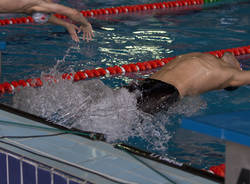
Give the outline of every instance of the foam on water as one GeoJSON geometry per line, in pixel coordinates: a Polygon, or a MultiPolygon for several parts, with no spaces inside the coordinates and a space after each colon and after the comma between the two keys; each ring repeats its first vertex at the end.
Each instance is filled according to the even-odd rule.
{"type": "Polygon", "coordinates": [[[136,107],[136,101],[134,95],[124,89],[114,90],[105,85],[99,80],[88,80],[75,83],[68,81],[58,80],[57,84],[45,82],[41,88],[28,88],[21,90],[14,95],[13,102],[14,107],[51,120],[61,125],[69,127],[75,127],[83,130],[101,132],[107,135],[110,141],[119,138],[128,137],[134,125],[138,124],[140,114],[136,107]]]}
{"type": "Polygon", "coordinates": [[[163,111],[153,116],[142,112],[136,108],[136,95],[128,92],[125,88],[115,89],[110,88],[101,81],[96,79],[77,82],[73,82],[60,79],[56,77],[57,83],[44,81],[44,85],[39,88],[25,88],[16,93],[13,98],[13,106],[24,111],[43,117],[63,126],[76,128],[87,131],[99,132],[105,134],[109,142],[120,140],[124,141],[131,137],[139,137],[146,141],[154,150],[166,149],[169,140],[176,130],[169,131],[169,127],[170,127],[177,123],[170,118],[170,117],[177,114],[181,114],[189,115],[195,113],[204,106],[204,102],[199,98],[186,98],[172,107],[166,112],[163,106],[163,111]]]}

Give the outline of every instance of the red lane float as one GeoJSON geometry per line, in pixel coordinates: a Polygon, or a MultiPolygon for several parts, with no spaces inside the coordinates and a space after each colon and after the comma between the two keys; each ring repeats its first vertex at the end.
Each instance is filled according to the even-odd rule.
{"type": "MultiPolygon", "coordinates": [[[[82,80],[98,77],[106,76],[119,75],[123,75],[127,73],[136,72],[154,69],[155,68],[161,67],[176,57],[168,57],[170,58],[166,58],[149,61],[134,63],[136,64],[126,64],[121,66],[117,66],[109,67],[105,69],[103,68],[99,68],[90,70],[78,71],[73,74],[71,73],[69,74],[65,73],[61,75],[62,79],[75,81],[76,82],[82,80]]],[[[16,88],[25,87],[38,87],[43,85],[43,81],[39,78],[35,78],[37,79],[18,80],[20,81],[5,82],[1,84],[0,85],[0,94],[9,93],[10,93],[14,92],[16,88]]],[[[234,54],[236,56],[250,54],[250,46],[242,46],[244,47],[239,47],[235,48],[219,50],[216,51],[206,52],[220,58],[221,57],[223,56],[225,52],[230,52],[234,54]]],[[[56,79],[52,76],[47,75],[49,76],[45,76],[45,80],[49,81],[56,82],[56,79]]]]}
{"type": "MultiPolygon", "coordinates": [[[[197,5],[202,5],[205,3],[215,2],[215,0],[208,1],[202,0],[176,0],[178,1],[158,2],[160,3],[142,4],[138,5],[122,6],[118,7],[106,8],[90,10],[85,10],[81,11],[81,14],[86,17],[92,17],[102,15],[122,14],[123,13],[138,12],[150,10],[161,9],[184,7],[185,7],[197,5]]],[[[19,24],[32,23],[34,22],[33,17],[30,16],[26,17],[22,17],[6,19],[1,19],[0,21],[0,25],[19,24]]],[[[66,19],[67,17],[63,15],[58,14],[54,14],[56,17],[62,19],[66,19]]]]}
{"type": "MultiPolygon", "coordinates": [[[[159,9],[174,8],[186,6],[200,5],[204,4],[204,0],[183,0],[179,1],[172,1],[155,3],[147,4],[135,5],[125,6],[115,7],[102,9],[90,10],[82,11],[80,12],[84,15],[82,16],[91,17],[101,15],[105,15],[120,14],[124,13],[137,12],[149,10],[159,9]]],[[[57,18],[61,18],[60,16],[57,18]]]]}
{"type": "Polygon", "coordinates": [[[225,177],[225,164],[221,164],[217,166],[213,166],[209,168],[208,172],[210,172],[216,175],[223,177],[225,177]]]}

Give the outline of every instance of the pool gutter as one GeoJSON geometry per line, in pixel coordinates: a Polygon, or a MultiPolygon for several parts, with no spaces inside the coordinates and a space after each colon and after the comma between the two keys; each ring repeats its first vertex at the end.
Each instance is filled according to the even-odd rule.
{"type": "Polygon", "coordinates": [[[175,162],[155,154],[150,153],[122,144],[111,145],[105,142],[105,138],[104,134],[81,131],[83,133],[89,133],[91,136],[72,134],[68,133],[54,136],[30,138],[34,135],[48,135],[52,133],[47,127],[59,129],[62,131],[69,131],[66,128],[52,123],[44,119],[2,104],[0,104],[0,121],[13,121],[25,123],[27,125],[46,127],[48,129],[37,129],[33,127],[29,128],[15,125],[0,124],[0,133],[2,137],[0,140],[0,159],[5,163],[0,166],[0,175],[5,177],[0,177],[0,183],[8,180],[9,182],[13,176],[16,176],[18,181],[26,181],[28,176],[39,184],[38,181],[49,180],[54,184],[59,180],[64,184],[82,183],[86,180],[90,183],[156,183],[172,183],[171,180],[179,182],[175,183],[211,183],[211,184],[224,182],[223,178],[218,177],[207,172],[199,170],[183,164],[175,162]],[[27,174],[29,170],[36,175],[27,174]],[[164,177],[171,178],[170,182],[164,177]],[[40,178],[43,174],[47,176],[40,178]],[[6,138],[9,134],[11,138],[6,138]],[[22,135],[26,136],[20,137],[22,135]]]}

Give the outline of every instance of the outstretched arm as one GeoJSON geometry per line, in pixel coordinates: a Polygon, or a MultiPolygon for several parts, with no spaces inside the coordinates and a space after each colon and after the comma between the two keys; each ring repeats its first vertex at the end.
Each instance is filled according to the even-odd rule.
{"type": "Polygon", "coordinates": [[[56,13],[64,15],[71,19],[73,21],[80,24],[87,26],[88,22],[81,14],[80,12],[79,12],[75,9],[65,6],[55,3],[42,1],[41,2],[34,6],[30,7],[30,11],[38,12],[51,13],[56,13]]]}

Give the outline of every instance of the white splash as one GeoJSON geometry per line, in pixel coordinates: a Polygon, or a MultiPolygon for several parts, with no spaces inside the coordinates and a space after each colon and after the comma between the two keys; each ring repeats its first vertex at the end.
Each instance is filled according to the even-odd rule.
{"type": "Polygon", "coordinates": [[[174,133],[168,131],[168,127],[177,123],[169,120],[169,116],[176,114],[192,114],[201,108],[201,99],[196,100],[192,99],[181,102],[164,113],[159,113],[155,116],[150,115],[142,112],[136,108],[136,95],[128,92],[125,88],[116,89],[111,89],[100,80],[88,80],[77,82],[73,82],[65,80],[57,79],[57,83],[51,82],[44,82],[43,86],[39,88],[25,88],[16,93],[13,98],[13,106],[24,111],[46,118],[53,121],[58,124],[68,127],[72,127],[87,131],[90,131],[102,133],[106,135],[108,142],[113,142],[119,140],[125,141],[132,137],[139,137],[148,142],[149,146],[157,150],[161,149],[166,149],[166,145],[174,133]]]}

